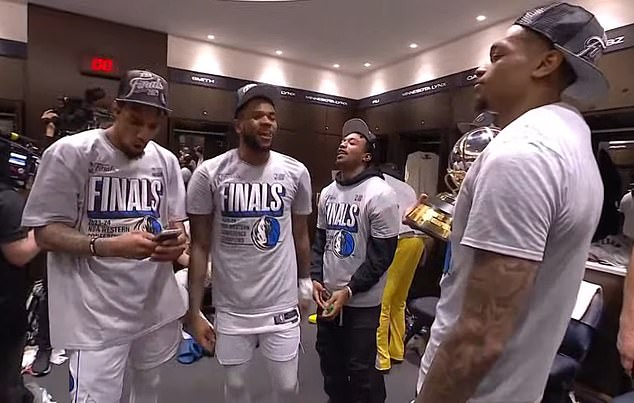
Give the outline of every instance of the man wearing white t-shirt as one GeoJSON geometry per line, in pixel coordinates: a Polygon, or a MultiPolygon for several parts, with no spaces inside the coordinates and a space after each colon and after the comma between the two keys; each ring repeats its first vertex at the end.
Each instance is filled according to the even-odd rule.
{"type": "Polygon", "coordinates": [[[239,147],[201,164],[194,173],[188,185],[187,206],[191,228],[191,256],[189,272],[190,305],[187,321],[192,334],[201,345],[209,350],[213,349],[214,332],[199,314],[208,259],[211,250],[213,269],[213,297],[216,310],[215,329],[217,333],[216,356],[225,369],[225,402],[230,403],[245,403],[251,401],[248,388],[247,370],[257,344],[266,359],[276,401],[281,403],[297,401],[298,383],[298,351],[300,338],[298,300],[298,269],[301,300],[311,300],[312,284],[309,278],[310,248],[306,218],[312,212],[310,176],[305,166],[291,157],[270,150],[277,128],[275,104],[280,92],[274,86],[249,84],[238,90],[235,129],[240,138],[239,147]]]}
{"type": "Polygon", "coordinates": [[[150,71],[131,70],[122,79],[114,106],[115,124],[110,128],[93,130],[62,138],[46,149],[23,215],[23,226],[35,228],[36,241],[48,254],[48,281],[51,345],[69,351],[70,383],[73,402],[120,403],[125,373],[131,386],[131,402],[154,403],[158,402],[159,367],[175,354],[180,338],[180,319],[186,311],[172,269],[172,264],[184,251],[186,239],[181,222],[185,219],[185,191],[177,159],[173,154],[153,141],[167,112],[167,81],[150,71]],[[163,242],[155,236],[169,226],[180,229],[180,236],[163,242]]]}
{"type": "Polygon", "coordinates": [[[608,83],[595,65],[606,44],[605,32],[592,14],[581,8],[563,2],[527,11],[490,50],[490,63],[477,70],[476,99],[480,109],[498,112],[497,123],[503,129],[478,158],[467,173],[456,203],[451,239],[452,251],[451,267],[441,281],[441,294],[429,342],[421,362],[417,403],[494,403],[535,403],[541,400],[553,360],[564,336],[584,273],[589,246],[601,213],[603,189],[591,142],[590,130],[578,110],[561,101],[562,92],[577,99],[606,94],[608,83]]]}
{"type": "Polygon", "coordinates": [[[347,121],[342,128],[342,140],[338,149],[335,166],[340,170],[333,182],[322,190],[319,200],[317,224],[311,267],[311,277],[313,281],[314,299],[318,306],[316,350],[319,354],[321,370],[324,378],[324,389],[331,403],[359,403],[382,402],[386,398],[382,374],[375,368],[377,353],[376,334],[380,316],[383,291],[387,277],[386,273],[395,254],[400,220],[398,205],[393,191],[383,178],[381,172],[372,166],[375,153],[376,138],[363,120],[354,118],[347,121]]]}

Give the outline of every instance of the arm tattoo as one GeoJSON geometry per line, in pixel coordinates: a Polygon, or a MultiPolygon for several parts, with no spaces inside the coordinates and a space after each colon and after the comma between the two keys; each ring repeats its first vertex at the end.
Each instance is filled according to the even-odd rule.
{"type": "Polygon", "coordinates": [[[480,383],[501,355],[516,326],[518,319],[522,313],[533,286],[539,263],[476,249],[474,262],[468,282],[461,315],[445,341],[439,347],[426,378],[421,392],[416,401],[418,403],[463,403],[472,397],[480,383]]]}
{"type": "Polygon", "coordinates": [[[35,237],[38,244],[43,250],[57,252],[61,252],[79,256],[91,256],[90,245],[91,238],[81,233],[77,230],[65,224],[58,223],[54,223],[46,226],[35,229],[35,237]]]}

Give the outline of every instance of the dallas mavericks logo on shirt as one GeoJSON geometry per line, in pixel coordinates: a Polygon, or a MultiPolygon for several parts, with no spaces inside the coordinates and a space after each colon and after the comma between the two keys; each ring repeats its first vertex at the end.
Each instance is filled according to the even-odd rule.
{"type": "Polygon", "coordinates": [[[229,183],[221,187],[222,205],[222,216],[227,217],[241,218],[246,217],[260,217],[264,216],[273,217],[282,217],[284,212],[284,203],[282,198],[286,195],[286,188],[280,183],[229,183]]]}
{"type": "Polygon", "coordinates": [[[331,248],[334,254],[339,258],[346,258],[353,255],[355,248],[355,240],[353,234],[358,233],[358,218],[360,210],[358,204],[340,203],[327,203],[325,207],[326,209],[326,216],[327,230],[332,230],[336,231],[331,240],[331,248]]]}
{"type": "Polygon", "coordinates": [[[339,258],[346,258],[352,255],[354,251],[355,247],[354,237],[347,231],[343,230],[339,230],[334,236],[333,241],[333,251],[335,255],[339,258]]]}
{"type": "Polygon", "coordinates": [[[162,230],[162,225],[158,219],[153,216],[145,216],[134,226],[134,230],[147,232],[155,235],[159,234],[162,230]]]}
{"type": "Polygon", "coordinates": [[[160,217],[159,209],[161,200],[164,192],[162,179],[147,179],[127,178],[92,176],[89,181],[87,215],[89,219],[107,219],[140,218],[148,216],[160,217]]]}
{"type": "Polygon", "coordinates": [[[280,237],[280,224],[278,220],[272,217],[263,216],[254,223],[251,233],[251,237],[254,245],[261,250],[269,250],[273,248],[278,244],[280,237]]]}

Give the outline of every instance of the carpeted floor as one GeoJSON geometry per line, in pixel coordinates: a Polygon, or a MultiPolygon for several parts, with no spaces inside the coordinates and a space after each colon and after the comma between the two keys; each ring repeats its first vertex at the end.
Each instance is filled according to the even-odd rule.
{"type": "MultiPolygon", "coordinates": [[[[205,358],[189,366],[182,365],[173,360],[164,366],[162,373],[160,403],[224,403],[222,369],[214,358],[205,358]]],[[[314,325],[302,324],[302,342],[304,349],[300,357],[300,395],[297,403],[326,403],[327,399],[322,388],[322,377],[319,367],[319,360],[314,348],[316,329],[314,325]]],[[[386,376],[387,403],[409,403],[413,397],[417,375],[418,359],[414,352],[409,352],[405,362],[393,368],[390,374],[386,376]]],[[[54,366],[53,371],[48,376],[35,379],[28,376],[25,382],[34,381],[48,390],[58,403],[70,403],[68,391],[68,369],[66,364],[61,366],[54,366]]],[[[257,351],[252,368],[252,394],[254,403],[274,403],[271,399],[268,379],[263,360],[257,351]]],[[[127,398],[121,401],[127,403],[127,398]]]]}

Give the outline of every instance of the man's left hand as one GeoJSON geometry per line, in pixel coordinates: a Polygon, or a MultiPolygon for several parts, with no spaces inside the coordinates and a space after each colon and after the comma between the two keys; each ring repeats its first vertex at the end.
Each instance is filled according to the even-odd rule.
{"type": "Polygon", "coordinates": [[[182,255],[186,248],[187,238],[186,234],[182,232],[178,237],[178,238],[166,240],[157,244],[159,245],[154,249],[154,253],[152,254],[151,259],[155,261],[170,262],[176,261],[182,255]]]}
{"type": "Polygon", "coordinates": [[[333,293],[331,297],[326,303],[327,308],[322,315],[322,319],[327,320],[332,320],[338,316],[343,308],[350,298],[350,294],[347,288],[344,288],[333,293]]]}
{"type": "Polygon", "coordinates": [[[298,290],[299,304],[300,310],[303,314],[307,314],[313,302],[313,286],[311,278],[299,278],[298,286],[298,290]]]}

